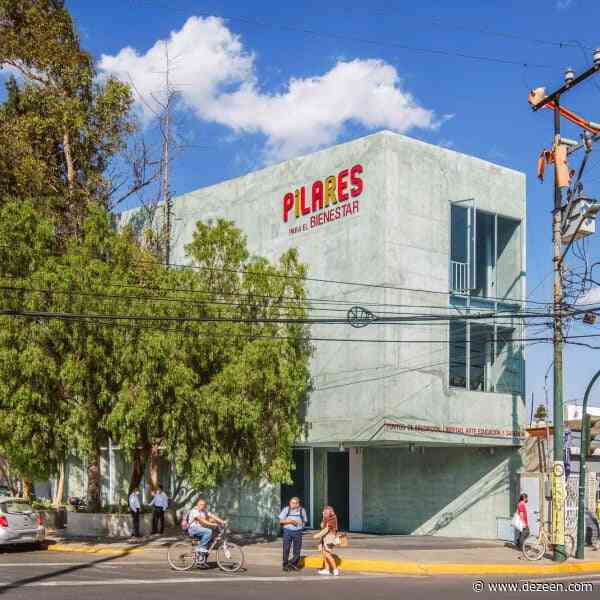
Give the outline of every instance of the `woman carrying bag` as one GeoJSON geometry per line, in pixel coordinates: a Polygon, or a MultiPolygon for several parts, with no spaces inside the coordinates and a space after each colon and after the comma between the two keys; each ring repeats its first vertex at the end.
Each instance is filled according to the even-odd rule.
{"type": "Polygon", "coordinates": [[[331,506],[326,506],[322,514],[321,531],[313,537],[320,540],[319,547],[323,557],[324,565],[322,569],[318,571],[318,575],[327,575],[340,576],[339,570],[336,566],[335,560],[333,556],[332,551],[335,546],[340,544],[338,533],[338,525],[337,518],[333,509],[331,506]]]}
{"type": "Polygon", "coordinates": [[[521,549],[525,540],[529,535],[530,532],[528,522],[528,515],[527,506],[528,498],[527,494],[521,494],[519,500],[515,514],[514,514],[512,523],[517,535],[516,544],[519,549],[521,549]]]}

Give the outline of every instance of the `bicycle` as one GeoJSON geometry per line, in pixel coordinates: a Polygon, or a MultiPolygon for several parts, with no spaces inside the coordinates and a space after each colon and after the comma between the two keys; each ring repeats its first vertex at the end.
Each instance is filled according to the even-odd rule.
{"type": "Polygon", "coordinates": [[[216,563],[223,572],[233,573],[237,572],[243,568],[245,561],[244,553],[239,546],[228,539],[229,533],[227,526],[218,529],[209,546],[207,552],[201,554],[195,550],[200,540],[191,537],[174,543],[168,549],[167,557],[170,567],[177,571],[187,571],[194,567],[203,568],[208,568],[209,564],[208,557],[211,552],[216,552],[216,563]]]}
{"type": "MultiPolygon", "coordinates": [[[[525,558],[531,561],[540,560],[555,545],[551,543],[549,532],[549,522],[545,522],[542,527],[540,518],[536,519],[540,526],[538,536],[529,535],[525,540],[522,547],[522,552],[525,558]]],[[[573,536],[569,534],[565,534],[565,540],[564,545],[566,557],[573,557],[575,550],[575,540],[573,536]]]]}

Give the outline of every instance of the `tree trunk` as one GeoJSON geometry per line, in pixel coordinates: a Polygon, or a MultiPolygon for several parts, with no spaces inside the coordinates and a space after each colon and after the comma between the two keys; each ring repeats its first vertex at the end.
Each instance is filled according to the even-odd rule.
{"type": "Polygon", "coordinates": [[[67,180],[69,192],[72,193],[74,188],[75,180],[75,168],[72,153],[69,133],[65,130],[63,137],[63,148],[65,159],[67,171],[67,180]]]}
{"type": "Polygon", "coordinates": [[[96,446],[90,454],[88,458],[87,471],[87,504],[90,512],[99,512],[101,505],[100,470],[100,450],[99,445],[96,444],[96,446]]]}
{"type": "Polygon", "coordinates": [[[156,491],[160,482],[160,471],[159,467],[160,449],[160,444],[154,442],[150,449],[150,454],[149,458],[150,462],[149,467],[149,480],[150,486],[152,491],[156,491]]]}
{"type": "Polygon", "coordinates": [[[23,494],[23,498],[27,500],[31,500],[31,490],[32,484],[30,480],[24,479],[23,480],[23,494]]]}
{"type": "Polygon", "coordinates": [[[145,469],[147,454],[148,456],[148,449],[146,445],[137,448],[134,452],[132,466],[132,472],[130,481],[129,492],[130,494],[135,489],[140,487],[141,481],[143,477],[145,469]]]}
{"type": "Polygon", "coordinates": [[[56,486],[53,499],[53,505],[55,508],[59,508],[63,501],[64,492],[65,476],[65,463],[61,462],[59,465],[58,480],[57,478],[56,486]]]}
{"type": "Polygon", "coordinates": [[[17,496],[18,492],[18,479],[11,473],[9,464],[5,458],[0,457],[0,480],[11,489],[12,496],[17,496]]]}

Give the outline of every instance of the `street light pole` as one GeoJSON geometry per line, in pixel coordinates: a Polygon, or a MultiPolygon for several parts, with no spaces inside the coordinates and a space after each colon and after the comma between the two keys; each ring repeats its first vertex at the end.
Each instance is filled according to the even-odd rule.
{"type": "Polygon", "coordinates": [[[578,514],[577,531],[577,541],[576,558],[580,559],[584,559],[585,533],[585,501],[587,478],[587,457],[589,449],[589,417],[587,413],[588,400],[592,387],[600,376],[600,370],[598,370],[590,381],[585,391],[582,408],[581,425],[580,456],[579,481],[578,514]]]}

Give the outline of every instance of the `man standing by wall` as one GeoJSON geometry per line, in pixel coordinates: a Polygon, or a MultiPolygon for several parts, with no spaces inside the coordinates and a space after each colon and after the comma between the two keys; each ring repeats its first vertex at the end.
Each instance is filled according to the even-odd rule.
{"type": "Polygon", "coordinates": [[[162,485],[159,484],[157,490],[154,494],[150,504],[153,508],[152,529],[152,535],[159,533],[161,536],[164,531],[164,513],[168,506],[169,502],[168,497],[164,491],[162,485]]]}
{"type": "Polygon", "coordinates": [[[300,499],[297,497],[292,497],[289,501],[288,506],[282,510],[279,516],[279,521],[283,528],[283,571],[297,570],[302,546],[302,535],[307,519],[306,512],[300,505],[300,499]],[[292,547],[292,561],[289,560],[290,547],[292,547]]]}
{"type": "Polygon", "coordinates": [[[134,488],[131,492],[128,499],[130,511],[132,516],[132,535],[137,538],[141,537],[140,534],[140,515],[141,507],[139,499],[139,488],[134,488]]]}

